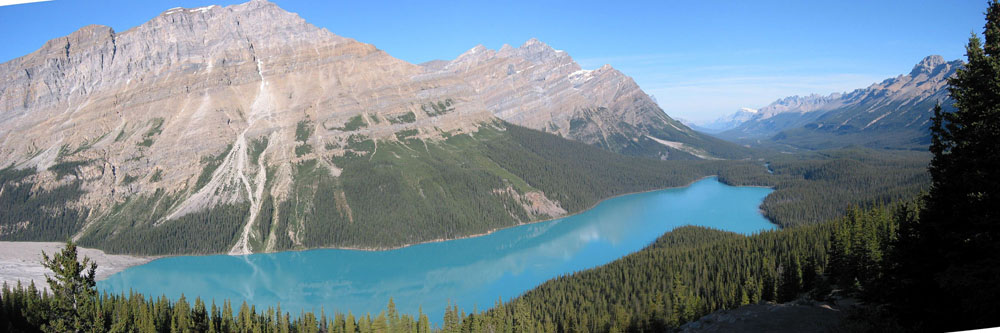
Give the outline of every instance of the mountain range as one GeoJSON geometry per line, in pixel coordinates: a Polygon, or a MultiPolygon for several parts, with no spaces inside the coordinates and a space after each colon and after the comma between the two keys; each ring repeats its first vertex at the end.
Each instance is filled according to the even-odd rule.
{"type": "MultiPolygon", "coordinates": [[[[761,108],[749,118],[715,135],[725,139],[745,144],[774,144],[811,149],[818,149],[857,145],[875,148],[906,149],[925,149],[930,142],[928,127],[934,106],[940,103],[945,111],[953,110],[952,103],[948,96],[947,81],[962,65],[961,60],[945,61],[941,56],[933,55],[925,58],[913,67],[910,73],[885,80],[867,87],[849,92],[826,95],[793,96],[781,99],[761,108]]],[[[738,113],[732,117],[742,116],[738,113]]]]}
{"type": "Polygon", "coordinates": [[[698,123],[681,120],[683,122],[693,129],[707,133],[717,133],[734,128],[752,119],[758,113],[757,109],[744,107],[731,114],[723,116],[711,121],[698,123]]]}
{"type": "MultiPolygon", "coordinates": [[[[506,45],[495,51],[478,45],[452,60],[410,64],[372,46],[319,28],[269,2],[256,0],[238,5],[170,9],[142,25],[120,32],[95,24],[48,42],[38,50],[0,65],[0,165],[0,240],[61,240],[71,237],[88,246],[129,253],[245,253],[320,246],[383,247],[473,234],[525,222],[561,216],[582,209],[602,196],[654,186],[636,177],[630,188],[595,187],[574,193],[539,174],[561,168],[568,174],[588,175],[615,163],[555,165],[552,148],[606,159],[619,158],[596,149],[578,147],[560,137],[645,160],[745,158],[748,149],[695,131],[666,115],[632,79],[610,66],[585,71],[567,54],[533,38],[517,48],[506,45]],[[172,248],[156,244],[171,240],[172,248]]],[[[639,161],[615,172],[635,172],[639,161]]]]}

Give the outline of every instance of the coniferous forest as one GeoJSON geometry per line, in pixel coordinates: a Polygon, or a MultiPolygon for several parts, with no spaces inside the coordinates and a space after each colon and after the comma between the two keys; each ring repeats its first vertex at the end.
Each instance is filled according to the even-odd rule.
{"type": "MultiPolygon", "coordinates": [[[[423,313],[401,314],[391,300],[382,312],[375,314],[290,312],[279,307],[265,309],[223,301],[136,294],[99,294],[94,286],[96,265],[79,256],[71,240],[61,252],[45,255],[43,265],[52,272],[46,286],[4,285],[0,291],[0,332],[648,332],[672,331],[709,313],[755,303],[850,297],[862,302],[835,331],[949,331],[1000,326],[1000,134],[1000,3],[992,0],[987,11],[984,40],[972,35],[966,48],[967,62],[949,82],[956,111],[947,113],[936,107],[932,120],[930,152],[888,151],[854,148],[784,155],[758,152],[754,159],[738,161],[661,161],[621,156],[506,123],[502,134],[476,145],[476,153],[502,169],[517,173],[526,186],[539,189],[563,202],[568,211],[580,211],[609,196],[666,186],[682,185],[700,177],[716,174],[726,184],[768,186],[776,189],[761,205],[766,216],[783,228],[747,236],[699,227],[683,227],[670,231],[642,250],[603,266],[555,278],[511,300],[499,300],[492,308],[470,314],[450,306],[437,327],[423,313]]],[[[0,196],[0,213],[20,218],[47,218],[57,222],[48,229],[24,229],[17,237],[67,238],[85,212],[62,213],[54,207],[80,194],[75,184],[31,194],[29,184],[18,182],[31,172],[0,169],[1,189],[13,194],[0,196]]],[[[161,253],[164,249],[154,235],[125,236],[108,234],[116,251],[135,253],[161,253]]],[[[363,172],[388,186],[399,185],[401,174],[358,164],[344,172],[363,172]]],[[[470,180],[468,186],[499,181],[487,172],[472,171],[436,181],[470,180]]],[[[350,241],[365,240],[385,230],[350,230],[350,241]]],[[[184,251],[216,252],[212,244],[191,240],[184,251]]],[[[181,232],[212,216],[199,216],[165,232],[181,232]]],[[[225,241],[235,236],[229,223],[212,232],[225,241]]],[[[313,208],[298,213],[334,215],[340,213],[313,208]]],[[[313,188],[301,190],[303,194],[336,197],[334,193],[318,194],[313,188]]],[[[502,209],[462,214],[502,215],[502,209]]],[[[415,207],[431,216],[437,207],[415,207]]],[[[236,208],[218,214],[242,217],[236,208]]],[[[504,226],[497,219],[478,228],[504,226]]],[[[280,219],[263,225],[285,228],[280,219]]]]}

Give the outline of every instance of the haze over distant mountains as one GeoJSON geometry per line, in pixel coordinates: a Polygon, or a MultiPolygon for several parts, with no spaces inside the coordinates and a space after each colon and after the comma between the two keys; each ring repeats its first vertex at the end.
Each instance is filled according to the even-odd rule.
{"type": "MultiPolygon", "coordinates": [[[[99,24],[87,26],[67,36],[51,40],[35,52],[0,65],[0,151],[5,185],[51,195],[65,207],[38,213],[62,215],[56,227],[33,217],[8,217],[0,223],[0,239],[44,239],[72,235],[85,243],[127,235],[129,241],[183,233],[187,226],[222,212],[241,229],[220,231],[234,254],[307,245],[308,227],[318,191],[349,228],[361,228],[353,222],[376,217],[382,208],[361,209],[364,188],[350,188],[349,181],[369,176],[358,169],[397,163],[440,163],[444,158],[432,148],[456,148],[453,138],[503,130],[508,122],[622,153],[662,159],[744,158],[745,148],[696,132],[666,115],[632,79],[608,65],[585,71],[567,54],[533,38],[517,48],[507,45],[496,51],[477,46],[451,60],[415,65],[395,58],[371,45],[322,30],[269,2],[256,0],[228,7],[172,8],[143,24],[120,33],[99,24]],[[283,203],[301,210],[290,216],[283,203]],[[411,151],[413,144],[423,148],[425,156],[411,151]],[[394,157],[379,165],[379,153],[394,157]],[[319,181],[330,181],[329,190],[316,186],[319,181]]],[[[523,184],[522,176],[469,154],[464,157],[478,164],[477,175],[501,182],[479,194],[492,196],[488,203],[501,206],[515,201],[518,207],[498,224],[560,216],[567,204],[523,184]]],[[[411,164],[392,180],[430,212],[442,198],[434,196],[448,186],[426,188],[411,164]]],[[[468,161],[450,160],[447,168],[469,168],[468,161]]],[[[348,246],[364,246],[363,240],[329,241],[348,246]]],[[[486,142],[477,142],[462,149],[475,149],[486,142]]]]}
{"type": "Polygon", "coordinates": [[[750,120],[758,113],[757,109],[744,107],[731,114],[722,116],[714,120],[708,122],[698,123],[683,121],[688,125],[697,130],[708,133],[717,133],[734,128],[750,120]]]}
{"type": "Polygon", "coordinates": [[[959,60],[946,61],[940,56],[933,55],[927,57],[914,66],[910,73],[885,80],[867,87],[849,92],[826,95],[792,96],[778,100],[762,108],[749,117],[740,112],[716,121],[719,126],[708,129],[718,132],[719,137],[746,144],[777,144],[810,149],[817,149],[855,145],[877,148],[923,149],[930,143],[928,127],[933,107],[939,102],[945,110],[952,110],[951,102],[948,96],[947,81],[963,63],[959,60]]]}

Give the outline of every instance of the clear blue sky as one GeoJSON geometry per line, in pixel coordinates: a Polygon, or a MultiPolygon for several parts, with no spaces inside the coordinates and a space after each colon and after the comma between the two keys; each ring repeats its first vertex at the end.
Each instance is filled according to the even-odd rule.
{"type": "MultiPolygon", "coordinates": [[[[856,89],[907,72],[926,55],[939,54],[950,60],[964,58],[964,46],[971,32],[982,33],[986,0],[902,1],[657,1],[640,2],[600,1],[447,1],[443,2],[327,1],[275,0],[278,5],[331,32],[373,44],[396,57],[416,63],[434,59],[450,59],[480,43],[495,50],[506,43],[516,46],[535,36],[555,48],[565,50],[587,70],[607,63],[633,77],[672,116],[702,121],[733,112],[740,107],[761,107],[776,99],[794,94],[827,93],[856,89]]],[[[104,24],[120,32],[142,23],[171,7],[197,7],[212,4],[226,5],[242,1],[220,0],[80,1],[58,0],[0,7],[0,61],[6,61],[34,51],[48,40],[65,35],[87,24],[104,24]]]]}

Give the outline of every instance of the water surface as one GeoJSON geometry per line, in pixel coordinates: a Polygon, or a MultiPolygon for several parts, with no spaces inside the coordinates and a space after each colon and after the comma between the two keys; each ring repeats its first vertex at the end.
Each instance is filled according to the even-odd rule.
{"type": "Polygon", "coordinates": [[[259,308],[280,304],[284,311],[319,310],[375,314],[383,310],[391,296],[401,312],[416,315],[420,306],[435,324],[441,322],[446,304],[456,304],[467,312],[490,307],[500,298],[510,299],[554,277],[605,264],[644,247],[666,232],[683,225],[697,225],[747,234],[775,228],[760,213],[758,207],[771,188],[726,186],[713,178],[706,178],[687,187],[627,195],[607,200],[580,214],[560,219],[501,230],[485,236],[424,244],[389,251],[369,251],[326,249],[241,256],[185,256],[164,258],[125,270],[97,283],[100,289],[115,292],[135,291],[148,295],[164,294],[175,300],[183,293],[192,302],[196,295],[207,301],[231,299],[236,310],[243,299],[259,308]]]}

